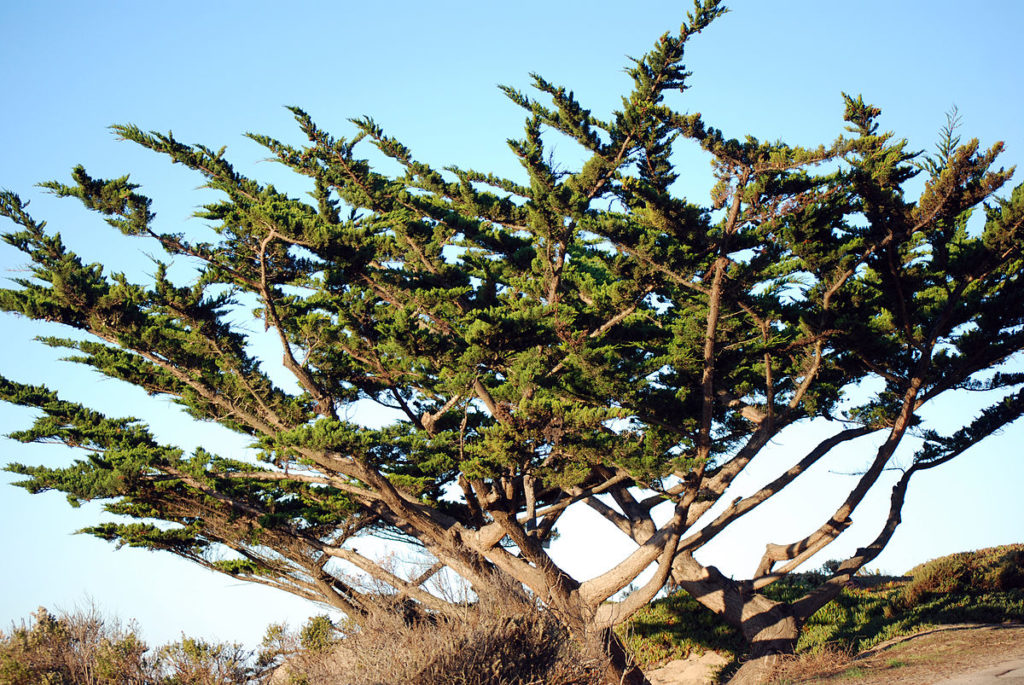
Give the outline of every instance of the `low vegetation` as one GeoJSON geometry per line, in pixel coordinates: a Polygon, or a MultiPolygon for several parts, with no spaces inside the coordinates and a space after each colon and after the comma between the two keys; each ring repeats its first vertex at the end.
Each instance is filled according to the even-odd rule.
{"type": "MultiPolygon", "coordinates": [[[[399,612],[382,612],[381,617],[363,626],[334,625],[327,616],[316,617],[294,632],[281,625],[271,626],[258,651],[227,643],[210,643],[189,638],[151,650],[141,638],[136,626],[107,618],[94,608],[55,614],[41,608],[29,619],[0,634],[0,685],[33,685],[37,683],[199,685],[246,683],[305,685],[322,682],[343,682],[349,685],[396,682],[424,685],[591,685],[600,682],[601,662],[585,653],[545,611],[534,606],[506,604],[500,607],[467,606],[462,614],[445,618],[400,616],[399,612]]],[[[852,655],[897,637],[944,624],[1024,622],[1024,545],[1010,545],[945,556],[915,567],[904,577],[860,575],[804,625],[794,659],[784,660],[775,671],[778,682],[792,682],[849,668],[852,655]]],[[[744,639],[681,591],[651,604],[619,630],[635,661],[646,670],[666,661],[714,650],[740,661],[744,639]]],[[[783,601],[806,592],[829,571],[792,575],[768,589],[772,597],[783,601]]]]}
{"type": "Polygon", "coordinates": [[[280,627],[271,627],[263,646],[275,654],[287,655],[273,682],[292,685],[310,685],[329,682],[350,685],[377,685],[381,683],[405,683],[421,685],[599,685],[604,668],[603,657],[587,656],[545,610],[512,602],[505,606],[466,607],[461,614],[445,618],[403,619],[398,612],[382,612],[359,625],[343,625],[334,630],[324,616],[318,626],[313,622],[298,634],[301,644],[280,627]]]}
{"type": "Polygon", "coordinates": [[[663,599],[658,600],[638,612],[631,621],[617,629],[628,648],[642,668],[647,669],[665,661],[684,658],[711,650],[736,658],[744,651],[745,641],[736,628],[719,622],[714,615],[683,590],[663,599]]]}
{"type": "Polygon", "coordinates": [[[54,614],[44,608],[38,609],[29,620],[0,633],[0,685],[97,685],[113,683],[120,685],[215,685],[256,681],[266,673],[271,661],[258,657],[238,644],[212,643],[185,637],[178,641],[152,650],[139,635],[137,627],[102,615],[94,606],[86,609],[54,614]]]}
{"type": "MultiPolygon", "coordinates": [[[[854,654],[893,638],[914,633],[930,626],[959,623],[998,623],[1008,621],[1024,621],[1024,545],[1017,544],[955,554],[929,561],[910,570],[904,578],[865,574],[857,576],[837,597],[821,609],[804,624],[797,646],[797,657],[807,663],[836,664],[854,654]]],[[[744,642],[737,630],[717,623],[709,612],[683,592],[658,600],[639,612],[630,623],[619,630],[641,667],[650,668],[662,662],[713,649],[737,660],[743,655],[744,642]]],[[[819,572],[791,575],[764,590],[770,598],[785,602],[804,593],[822,581],[829,571],[827,567],[819,572]]]]}
{"type": "Polygon", "coordinates": [[[441,619],[403,620],[398,613],[385,614],[356,628],[348,623],[336,627],[327,616],[316,616],[296,632],[279,625],[270,626],[259,650],[252,652],[234,644],[209,642],[188,638],[154,649],[147,647],[136,627],[103,617],[96,609],[54,614],[41,607],[29,620],[0,633],[0,685],[96,685],[114,683],[121,685],[225,685],[242,683],[283,685],[408,683],[422,685],[599,685],[604,668],[603,658],[582,653],[557,622],[537,607],[512,605],[501,610],[467,606],[462,615],[441,619]]]}

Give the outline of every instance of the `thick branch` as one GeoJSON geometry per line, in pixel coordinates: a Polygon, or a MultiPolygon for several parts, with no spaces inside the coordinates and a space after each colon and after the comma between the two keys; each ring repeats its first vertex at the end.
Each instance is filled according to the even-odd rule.
{"type": "MultiPolygon", "coordinates": [[[[656,572],[646,584],[632,593],[621,602],[602,604],[598,610],[595,619],[595,624],[598,629],[610,628],[620,624],[627,620],[650,602],[665,584],[672,572],[674,558],[677,552],[679,539],[678,525],[675,531],[669,537],[660,558],[656,572]]],[[[677,521],[681,521],[682,517],[678,517],[677,521]]]]}
{"type": "Polygon", "coordinates": [[[580,585],[579,595],[585,604],[596,609],[600,604],[627,585],[663,554],[667,546],[675,547],[678,540],[679,530],[684,523],[685,506],[677,506],[672,519],[644,542],[624,560],[607,572],[580,585]]]}

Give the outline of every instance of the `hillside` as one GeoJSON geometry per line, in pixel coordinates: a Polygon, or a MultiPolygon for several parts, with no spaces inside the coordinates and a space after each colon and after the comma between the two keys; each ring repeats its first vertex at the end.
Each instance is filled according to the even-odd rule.
{"type": "MultiPolygon", "coordinates": [[[[913,635],[939,626],[1014,623],[1024,621],[1024,545],[1016,544],[948,555],[919,565],[900,577],[860,575],[838,597],[815,614],[802,629],[794,671],[835,670],[857,655],[900,637],[913,635]]],[[[657,601],[620,629],[640,665],[649,671],[671,661],[714,650],[730,661],[721,674],[726,678],[742,656],[743,641],[737,631],[716,622],[713,616],[683,592],[657,601]]],[[[822,580],[823,573],[796,574],[768,588],[765,593],[777,599],[793,599],[822,580]]]]}

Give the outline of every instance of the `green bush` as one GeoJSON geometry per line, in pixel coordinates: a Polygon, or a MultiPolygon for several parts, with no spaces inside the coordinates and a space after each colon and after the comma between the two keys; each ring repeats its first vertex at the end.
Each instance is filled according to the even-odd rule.
{"type": "Polygon", "coordinates": [[[299,640],[302,648],[311,652],[324,652],[331,648],[336,642],[335,627],[328,615],[322,614],[311,618],[299,633],[299,640]]]}

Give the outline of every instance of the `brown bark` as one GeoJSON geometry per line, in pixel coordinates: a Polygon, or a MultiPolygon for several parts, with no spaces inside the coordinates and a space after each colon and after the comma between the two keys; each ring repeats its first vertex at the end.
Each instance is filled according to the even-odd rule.
{"type": "Polygon", "coordinates": [[[799,627],[788,605],[770,600],[761,595],[754,594],[742,605],[741,616],[741,630],[751,646],[751,654],[756,657],[775,654],[787,654],[793,652],[799,635],[799,627]]]}

